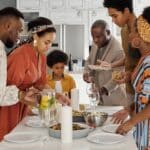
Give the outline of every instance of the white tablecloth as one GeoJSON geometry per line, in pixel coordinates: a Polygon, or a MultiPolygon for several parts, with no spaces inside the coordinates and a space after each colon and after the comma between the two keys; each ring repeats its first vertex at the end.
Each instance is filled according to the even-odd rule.
{"type": "MultiPolygon", "coordinates": [[[[46,128],[34,128],[25,126],[25,123],[28,119],[28,117],[27,117],[23,119],[23,120],[12,132],[12,133],[23,132],[33,132],[40,133],[42,136],[41,140],[32,143],[20,144],[11,143],[3,141],[0,144],[0,150],[137,150],[137,148],[134,140],[132,134],[127,135],[127,136],[124,142],[116,144],[110,145],[95,144],[88,142],[86,138],[76,139],[70,144],[62,144],[60,139],[56,139],[49,136],[48,133],[48,129],[46,128]],[[44,138],[47,137],[48,142],[46,142],[42,139],[44,138]]],[[[101,110],[111,111],[115,111],[114,112],[120,108],[118,107],[101,107],[101,110]]],[[[107,124],[109,123],[109,119],[106,123],[107,124]]],[[[100,128],[97,130],[101,130],[100,128]]]]}

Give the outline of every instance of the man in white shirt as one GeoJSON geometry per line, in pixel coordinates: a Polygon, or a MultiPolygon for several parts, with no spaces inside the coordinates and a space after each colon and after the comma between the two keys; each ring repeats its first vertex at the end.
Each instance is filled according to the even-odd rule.
{"type": "Polygon", "coordinates": [[[17,103],[19,99],[23,99],[28,101],[32,101],[33,100],[31,96],[31,94],[34,94],[30,91],[25,93],[18,90],[19,89],[15,86],[7,86],[7,59],[5,50],[5,46],[9,48],[13,47],[13,46],[17,41],[19,37],[19,34],[22,30],[23,20],[24,18],[21,12],[20,13],[17,9],[10,7],[8,7],[1,10],[0,11],[0,106],[7,106],[12,105],[17,103]]]}

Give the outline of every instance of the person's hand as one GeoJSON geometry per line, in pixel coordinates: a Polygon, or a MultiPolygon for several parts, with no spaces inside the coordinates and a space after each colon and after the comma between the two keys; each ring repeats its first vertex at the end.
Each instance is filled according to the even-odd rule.
{"type": "Polygon", "coordinates": [[[92,76],[89,76],[89,73],[84,73],[83,76],[83,80],[88,83],[92,83],[93,81],[93,80],[92,76]]]}
{"type": "Polygon", "coordinates": [[[37,97],[39,93],[39,90],[32,88],[33,89],[29,89],[26,91],[20,91],[19,94],[20,92],[19,97],[20,101],[28,105],[31,105],[36,106],[38,104],[38,100],[37,97]]]}
{"type": "Polygon", "coordinates": [[[120,124],[124,122],[127,118],[129,115],[129,110],[125,109],[123,109],[113,114],[112,117],[111,121],[116,124],[120,124]]]}
{"type": "Polygon", "coordinates": [[[119,78],[114,78],[113,80],[119,84],[121,84],[129,82],[131,79],[131,72],[120,72],[120,73],[119,77],[120,76],[119,78]]]}
{"type": "Polygon", "coordinates": [[[131,120],[129,120],[119,126],[116,131],[116,133],[123,135],[127,134],[134,126],[134,125],[131,120]]]}
{"type": "Polygon", "coordinates": [[[60,103],[64,105],[70,105],[71,104],[71,100],[66,96],[60,93],[56,93],[56,98],[58,101],[60,103]]]}
{"type": "Polygon", "coordinates": [[[102,95],[108,95],[108,91],[105,87],[101,87],[99,90],[99,94],[102,95]]]}
{"type": "Polygon", "coordinates": [[[83,76],[83,80],[88,83],[90,83],[88,79],[89,77],[88,73],[84,73],[83,76]]]}

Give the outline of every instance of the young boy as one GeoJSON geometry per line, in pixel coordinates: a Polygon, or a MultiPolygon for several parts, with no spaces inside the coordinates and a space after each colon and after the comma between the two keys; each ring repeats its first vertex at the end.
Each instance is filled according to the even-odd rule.
{"type": "Polygon", "coordinates": [[[54,50],[48,54],[47,59],[47,64],[48,66],[51,70],[51,74],[48,74],[47,80],[47,84],[58,93],[69,94],[70,96],[71,89],[75,88],[76,86],[74,79],[68,74],[65,74],[64,71],[65,65],[67,65],[68,59],[68,55],[63,52],[59,50],[54,50]]]}

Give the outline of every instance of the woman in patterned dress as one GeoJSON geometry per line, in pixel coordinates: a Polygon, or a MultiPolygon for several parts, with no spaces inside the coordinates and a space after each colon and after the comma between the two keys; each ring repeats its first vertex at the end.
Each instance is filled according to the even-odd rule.
{"type": "Polygon", "coordinates": [[[148,149],[149,143],[149,136],[150,106],[150,15],[149,17],[150,11],[150,7],[146,7],[148,8],[145,8],[142,15],[138,17],[135,27],[133,29],[132,33],[130,34],[130,38],[132,46],[136,48],[139,48],[141,54],[141,58],[137,66],[133,72],[132,77],[132,81],[135,91],[135,115],[134,115],[127,121],[119,126],[117,130],[117,133],[121,134],[125,134],[129,131],[136,125],[135,139],[137,144],[138,150],[143,150],[148,149]]]}

